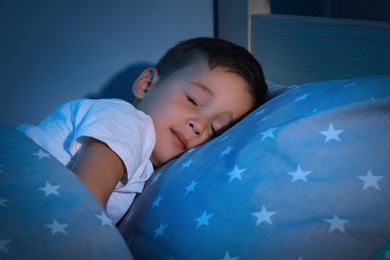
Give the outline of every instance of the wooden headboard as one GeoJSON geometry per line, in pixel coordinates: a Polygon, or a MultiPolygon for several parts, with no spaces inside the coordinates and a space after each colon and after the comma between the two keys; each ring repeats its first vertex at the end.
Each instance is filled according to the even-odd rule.
{"type": "Polygon", "coordinates": [[[266,78],[276,83],[289,85],[309,82],[374,75],[390,74],[390,23],[383,22],[361,21],[342,19],[279,15],[252,15],[250,37],[252,53],[262,64],[266,78]]]}

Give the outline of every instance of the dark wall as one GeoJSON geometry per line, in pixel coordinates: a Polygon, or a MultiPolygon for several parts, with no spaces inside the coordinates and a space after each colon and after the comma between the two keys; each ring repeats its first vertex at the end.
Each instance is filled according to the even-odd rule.
{"type": "Polygon", "coordinates": [[[180,40],[200,36],[213,36],[213,6],[210,0],[185,1],[179,0],[116,0],[112,1],[102,0],[65,0],[61,1],[45,0],[34,1],[30,0],[0,0],[0,122],[12,126],[22,123],[38,123],[51,111],[66,101],[86,97],[116,97],[131,100],[131,85],[145,65],[149,66],[157,61],[165,51],[180,40]]]}
{"type": "Polygon", "coordinates": [[[315,16],[326,17],[341,18],[365,20],[380,21],[390,21],[390,0],[347,0],[271,0],[271,12],[277,14],[289,14],[294,15],[315,16]]]}

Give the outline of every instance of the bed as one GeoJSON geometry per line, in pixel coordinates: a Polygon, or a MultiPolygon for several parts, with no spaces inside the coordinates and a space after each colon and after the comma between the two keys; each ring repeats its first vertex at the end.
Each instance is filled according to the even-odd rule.
{"type": "Polygon", "coordinates": [[[262,65],[270,86],[270,96],[268,101],[218,138],[185,154],[156,171],[118,226],[114,227],[87,189],[70,171],[16,130],[2,125],[0,129],[1,148],[0,155],[0,259],[48,258],[87,259],[152,259],[385,259],[390,256],[390,24],[382,22],[371,22],[275,15],[253,15],[250,35],[252,52],[262,65]]]}
{"type": "Polygon", "coordinates": [[[385,23],[277,15],[253,15],[252,19],[251,50],[261,63],[271,88],[270,100],[220,137],[205,145],[191,151],[157,171],[136,201],[119,227],[136,259],[368,259],[390,257],[385,245],[390,238],[390,25],[385,23]]]}

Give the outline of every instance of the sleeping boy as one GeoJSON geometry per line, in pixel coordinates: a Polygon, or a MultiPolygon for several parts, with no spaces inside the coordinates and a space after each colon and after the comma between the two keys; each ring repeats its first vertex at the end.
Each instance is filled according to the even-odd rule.
{"type": "Polygon", "coordinates": [[[265,100],[268,91],[261,66],[246,49],[225,40],[203,37],[183,41],[167,51],[154,67],[144,69],[132,86],[132,92],[135,98],[133,105],[120,99],[82,99],[69,102],[61,106],[38,125],[21,125],[17,128],[78,175],[91,191],[98,201],[107,211],[108,216],[116,223],[121,219],[131,205],[136,194],[142,192],[144,185],[155,169],[165,164],[190,149],[200,145],[217,136],[236,123],[265,100]]]}

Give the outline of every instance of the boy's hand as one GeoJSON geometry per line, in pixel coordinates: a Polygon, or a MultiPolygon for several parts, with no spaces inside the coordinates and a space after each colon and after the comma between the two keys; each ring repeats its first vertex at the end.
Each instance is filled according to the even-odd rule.
{"type": "Polygon", "coordinates": [[[104,143],[90,137],[83,148],[79,152],[76,160],[72,168],[72,169],[84,182],[92,192],[101,205],[105,208],[111,194],[114,190],[117,184],[121,179],[125,171],[125,167],[124,164],[118,155],[114,152],[104,143]]]}

